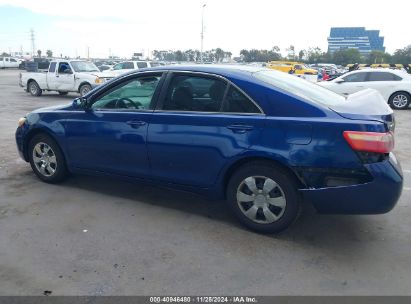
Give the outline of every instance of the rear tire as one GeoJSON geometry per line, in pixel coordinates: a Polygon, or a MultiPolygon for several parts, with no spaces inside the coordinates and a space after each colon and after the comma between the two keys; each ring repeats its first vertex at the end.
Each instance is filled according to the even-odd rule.
{"type": "Polygon", "coordinates": [[[85,95],[92,90],[92,87],[88,84],[84,84],[79,88],[79,92],[81,96],[84,96],[85,95]]]}
{"type": "Polygon", "coordinates": [[[250,229],[262,233],[277,233],[286,229],[295,221],[300,211],[301,200],[296,180],[290,173],[279,167],[269,162],[253,162],[240,167],[232,176],[227,187],[227,200],[232,210],[240,222],[250,229]]]}
{"type": "Polygon", "coordinates": [[[390,97],[389,102],[390,106],[395,109],[400,110],[402,110],[407,109],[411,101],[411,95],[406,92],[396,92],[390,97]]]}
{"type": "Polygon", "coordinates": [[[67,177],[68,173],[63,153],[57,143],[48,135],[42,133],[34,136],[30,141],[28,147],[28,154],[30,163],[33,171],[42,181],[49,183],[59,183],[67,177]]]}
{"type": "Polygon", "coordinates": [[[36,81],[33,80],[28,83],[28,90],[32,96],[33,96],[37,97],[42,95],[42,91],[40,87],[39,86],[36,81]]]}

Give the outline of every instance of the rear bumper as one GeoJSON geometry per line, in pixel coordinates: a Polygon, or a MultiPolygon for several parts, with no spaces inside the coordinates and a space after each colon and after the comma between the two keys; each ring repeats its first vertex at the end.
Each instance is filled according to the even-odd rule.
{"type": "Polygon", "coordinates": [[[305,200],[312,202],[317,211],[321,213],[348,214],[377,214],[386,213],[393,209],[401,194],[403,185],[403,176],[401,168],[394,155],[391,153],[389,159],[382,162],[364,165],[373,177],[371,182],[356,185],[315,189],[302,189],[301,191],[305,200]]]}

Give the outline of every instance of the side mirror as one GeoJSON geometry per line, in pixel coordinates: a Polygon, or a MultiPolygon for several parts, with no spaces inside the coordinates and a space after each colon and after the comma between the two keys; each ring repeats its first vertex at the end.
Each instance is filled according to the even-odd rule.
{"type": "Polygon", "coordinates": [[[73,110],[74,109],[86,109],[87,107],[87,99],[83,97],[79,97],[79,98],[74,99],[72,103],[73,110]]]}
{"type": "Polygon", "coordinates": [[[341,78],[341,79],[334,80],[336,81],[334,82],[340,84],[345,82],[345,80],[341,78]]]}

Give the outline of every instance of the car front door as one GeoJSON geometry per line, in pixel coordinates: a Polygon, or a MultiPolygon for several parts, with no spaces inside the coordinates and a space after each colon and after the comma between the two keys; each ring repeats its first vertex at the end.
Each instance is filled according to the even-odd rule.
{"type": "Polygon", "coordinates": [[[74,83],[75,83],[73,71],[68,62],[59,62],[57,65],[56,72],[54,73],[48,73],[47,77],[49,89],[53,90],[62,91],[73,91],[74,89],[74,83]]]}
{"type": "Polygon", "coordinates": [[[156,178],[166,182],[194,186],[207,187],[214,184],[222,168],[231,160],[244,152],[251,146],[257,143],[261,132],[265,117],[260,108],[236,87],[225,80],[211,75],[191,73],[179,73],[169,74],[157,108],[152,117],[148,130],[147,143],[152,175],[156,178]],[[207,82],[207,91],[204,91],[207,82]]]}
{"type": "Polygon", "coordinates": [[[135,177],[143,177],[149,175],[149,167],[146,144],[147,129],[151,118],[162,73],[146,73],[138,76],[133,75],[114,83],[103,92],[91,97],[88,102],[89,106],[87,110],[79,110],[73,111],[65,123],[68,155],[71,166],[75,168],[90,170],[135,177]]]}
{"type": "Polygon", "coordinates": [[[335,86],[333,87],[333,91],[344,96],[347,96],[356,92],[363,90],[367,88],[367,84],[366,80],[368,72],[357,72],[341,77],[344,81],[342,82],[338,82],[338,80],[334,80],[335,86]]]}

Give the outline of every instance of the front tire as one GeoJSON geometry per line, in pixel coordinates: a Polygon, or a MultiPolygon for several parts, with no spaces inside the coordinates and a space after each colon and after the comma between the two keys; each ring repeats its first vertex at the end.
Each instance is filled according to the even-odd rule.
{"type": "Polygon", "coordinates": [[[236,171],[232,176],[228,184],[227,191],[227,200],[232,210],[239,220],[247,227],[252,230],[263,233],[276,233],[282,231],[287,228],[294,222],[298,215],[300,210],[300,195],[298,189],[297,183],[292,175],[279,167],[268,162],[254,162],[245,165],[236,171]]]}
{"type": "Polygon", "coordinates": [[[402,110],[407,109],[411,101],[411,95],[405,92],[396,92],[390,97],[389,102],[392,108],[399,110],[402,110]]]}
{"type": "Polygon", "coordinates": [[[43,181],[49,183],[58,183],[65,179],[68,173],[66,166],[64,157],[58,144],[49,136],[45,134],[37,134],[30,140],[28,148],[29,159],[33,172],[43,181]]]}
{"type": "Polygon", "coordinates": [[[92,87],[88,84],[84,84],[79,88],[79,92],[81,96],[84,96],[85,95],[92,90],[92,87]]]}
{"type": "Polygon", "coordinates": [[[30,81],[28,85],[28,90],[32,96],[33,96],[37,97],[42,95],[42,91],[40,87],[39,86],[36,81],[30,81]]]}

